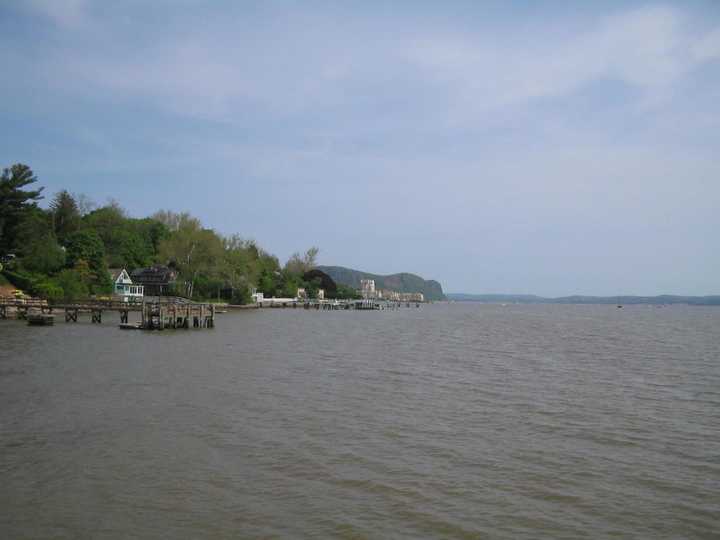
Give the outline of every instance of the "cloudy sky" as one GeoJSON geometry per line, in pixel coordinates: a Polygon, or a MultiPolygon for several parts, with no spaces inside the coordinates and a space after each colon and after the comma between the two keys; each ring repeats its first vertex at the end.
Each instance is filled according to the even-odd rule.
{"type": "Polygon", "coordinates": [[[281,258],[318,244],[322,263],[343,265],[378,273],[410,271],[439,280],[449,292],[565,294],[720,294],[720,2],[713,0],[657,3],[624,1],[268,2],[5,0],[0,3],[0,164],[29,163],[50,193],[65,188],[103,202],[114,197],[135,216],[145,216],[160,208],[190,211],[216,230],[252,238],[281,258]]]}

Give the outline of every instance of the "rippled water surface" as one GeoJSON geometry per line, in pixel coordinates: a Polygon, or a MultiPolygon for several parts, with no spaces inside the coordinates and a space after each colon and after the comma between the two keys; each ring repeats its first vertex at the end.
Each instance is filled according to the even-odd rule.
{"type": "Polygon", "coordinates": [[[321,312],[298,310],[265,310],[221,315],[214,330],[184,330],[149,333],[120,331],[108,316],[102,326],[81,322],[34,329],[12,321],[0,321],[0,538],[311,538],[717,538],[720,533],[720,309],[695,307],[499,306],[472,304],[436,305],[382,312],[321,312]]]}

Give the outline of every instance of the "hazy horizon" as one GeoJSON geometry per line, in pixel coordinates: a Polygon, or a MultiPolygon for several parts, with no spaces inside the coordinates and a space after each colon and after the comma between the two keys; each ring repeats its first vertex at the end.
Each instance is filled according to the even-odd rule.
{"type": "Polygon", "coordinates": [[[121,2],[26,0],[0,5],[0,61],[6,75],[0,94],[0,167],[19,162],[32,166],[48,198],[61,189],[85,194],[101,204],[114,197],[134,216],[146,216],[159,209],[187,210],[218,232],[251,238],[283,260],[294,252],[320,246],[319,262],[381,274],[408,272],[441,282],[444,290],[478,294],[596,295],[719,294],[720,256],[713,237],[720,228],[720,117],[720,3],[712,1],[664,2],[468,2],[403,4],[307,2],[121,2]]]}
{"type": "Polygon", "coordinates": [[[512,297],[531,296],[546,299],[552,299],[578,296],[585,297],[600,298],[631,297],[656,297],[665,296],[688,297],[715,297],[720,295],[716,294],[707,294],[689,295],[670,293],[664,293],[649,295],[645,295],[628,293],[601,295],[592,295],[580,293],[576,293],[553,296],[539,295],[532,293],[483,293],[447,291],[443,290],[445,295],[457,295],[480,296],[507,296],[512,297]]]}

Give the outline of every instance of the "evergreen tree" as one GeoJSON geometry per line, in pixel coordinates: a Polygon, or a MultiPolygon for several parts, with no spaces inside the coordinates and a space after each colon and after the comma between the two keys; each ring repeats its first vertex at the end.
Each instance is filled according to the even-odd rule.
{"type": "Polygon", "coordinates": [[[37,181],[37,177],[33,173],[29,166],[22,164],[14,164],[9,168],[5,168],[0,177],[0,253],[8,252],[16,247],[16,228],[28,210],[35,208],[38,200],[42,199],[41,193],[43,189],[42,187],[36,190],[27,190],[21,189],[37,181]]]}
{"type": "Polygon", "coordinates": [[[63,190],[56,194],[50,205],[50,210],[53,218],[54,230],[57,238],[62,243],[66,240],[68,236],[78,230],[80,223],[80,212],[77,204],[73,196],[67,190],[63,190]]]}

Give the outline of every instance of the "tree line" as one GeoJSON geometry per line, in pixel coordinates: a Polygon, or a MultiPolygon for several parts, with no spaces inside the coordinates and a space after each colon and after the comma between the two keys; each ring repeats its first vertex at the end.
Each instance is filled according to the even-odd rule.
{"type": "MultiPolygon", "coordinates": [[[[304,287],[312,296],[318,288],[317,280],[306,281],[303,276],[315,266],[318,249],[314,247],[302,254],[296,253],[282,266],[278,258],[259,247],[255,241],[244,239],[238,235],[224,236],[202,225],[201,221],[189,214],[162,210],[147,218],[132,218],[115,200],[103,206],[94,205],[86,196],[76,196],[64,189],[53,196],[46,210],[37,205],[43,198],[44,187],[37,187],[38,180],[28,165],[16,164],[3,170],[0,180],[0,255],[6,255],[3,274],[12,284],[34,295],[56,301],[111,294],[113,288],[108,268],[132,269],[158,264],[168,265],[179,273],[173,294],[199,300],[217,299],[237,303],[249,303],[253,287],[269,296],[295,296],[299,287],[304,287]]],[[[338,297],[354,297],[354,290],[339,286],[338,297]]]]}

